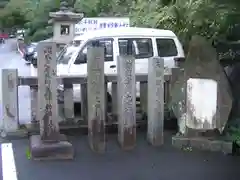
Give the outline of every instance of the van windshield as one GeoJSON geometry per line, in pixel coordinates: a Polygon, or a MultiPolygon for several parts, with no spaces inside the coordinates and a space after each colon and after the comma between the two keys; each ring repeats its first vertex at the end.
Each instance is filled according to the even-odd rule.
{"type": "Polygon", "coordinates": [[[70,45],[68,45],[63,48],[60,52],[57,58],[57,64],[68,64],[68,63],[70,60],[73,54],[78,50],[78,46],[76,46],[72,44],[70,45]]]}

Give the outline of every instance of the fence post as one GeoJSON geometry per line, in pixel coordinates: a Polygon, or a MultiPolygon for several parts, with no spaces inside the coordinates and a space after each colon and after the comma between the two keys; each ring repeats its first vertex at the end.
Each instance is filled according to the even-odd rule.
{"type": "Polygon", "coordinates": [[[118,103],[117,98],[117,92],[118,94],[117,89],[117,84],[118,83],[114,82],[112,84],[112,108],[111,106],[112,110],[113,120],[115,121],[117,118],[117,110],[118,112],[117,103],[118,103]]]}
{"type": "Polygon", "coordinates": [[[16,69],[2,69],[2,96],[3,116],[3,121],[2,123],[4,135],[12,132],[16,132],[18,130],[19,126],[19,119],[18,100],[18,70],[16,69]]]}
{"type": "Polygon", "coordinates": [[[88,119],[88,107],[87,92],[87,84],[81,84],[81,115],[84,121],[87,121],[88,119]]]}
{"type": "Polygon", "coordinates": [[[40,124],[40,135],[34,135],[30,137],[30,144],[31,154],[33,159],[43,160],[50,159],[69,159],[73,158],[73,152],[72,145],[66,141],[66,138],[62,135],[60,135],[58,121],[59,116],[58,115],[57,92],[56,66],[56,44],[52,42],[43,42],[38,45],[37,49],[38,55],[38,94],[38,112],[37,112],[40,124]]]}
{"type": "Polygon", "coordinates": [[[158,146],[163,144],[164,140],[163,130],[164,126],[164,62],[163,58],[158,57],[154,57],[149,59],[148,72],[148,123],[147,138],[150,143],[155,146],[158,146]]]}
{"type": "Polygon", "coordinates": [[[67,121],[69,120],[73,120],[74,118],[74,109],[73,94],[73,84],[65,83],[64,81],[64,115],[67,121]]]}
{"type": "Polygon", "coordinates": [[[142,114],[142,115],[146,116],[147,114],[147,110],[148,104],[147,100],[148,92],[148,83],[146,82],[140,82],[140,103],[142,114]]]}
{"type": "Polygon", "coordinates": [[[30,86],[31,100],[31,123],[36,123],[38,119],[37,116],[37,101],[38,87],[36,86],[30,86]]]}
{"type": "Polygon", "coordinates": [[[88,129],[89,143],[92,150],[96,152],[101,152],[105,151],[105,125],[106,105],[105,103],[106,99],[104,71],[104,49],[100,47],[92,47],[88,49],[87,54],[87,69],[88,73],[87,84],[87,89],[88,111],[88,129]]]}
{"type": "Polygon", "coordinates": [[[128,150],[134,148],[136,143],[136,92],[135,71],[135,60],[133,56],[129,56],[128,55],[124,56],[119,56],[118,59],[117,66],[118,78],[117,76],[118,92],[118,139],[120,144],[123,149],[128,150]]]}

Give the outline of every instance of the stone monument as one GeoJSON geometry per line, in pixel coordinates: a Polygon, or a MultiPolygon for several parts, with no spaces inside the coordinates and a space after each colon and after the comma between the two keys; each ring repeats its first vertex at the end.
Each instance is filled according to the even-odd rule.
{"type": "Polygon", "coordinates": [[[117,97],[118,105],[117,103],[118,113],[118,140],[120,144],[121,147],[125,150],[130,150],[134,148],[136,144],[136,93],[135,86],[136,88],[135,69],[135,58],[131,55],[126,54],[128,55],[120,56],[119,56],[117,60],[117,97]]]}
{"type": "Polygon", "coordinates": [[[147,138],[148,140],[152,145],[157,146],[163,145],[164,141],[164,59],[160,57],[153,57],[149,59],[148,68],[149,69],[148,74],[148,100],[146,101],[151,102],[147,104],[148,110],[148,122],[147,129],[148,127],[147,138]]]}
{"type": "MultiPolygon", "coordinates": [[[[240,105],[240,93],[239,95],[240,89],[240,82],[239,84],[240,76],[240,42],[238,41],[219,41],[215,43],[215,47],[217,51],[218,55],[218,59],[223,67],[228,77],[232,91],[233,101],[232,109],[230,115],[229,120],[226,127],[224,131],[231,136],[232,132],[238,130],[233,130],[234,128],[238,129],[240,126],[240,113],[239,109],[240,105]]],[[[233,140],[237,138],[238,137],[232,137],[233,140]]]]}
{"type": "Polygon", "coordinates": [[[84,15],[81,13],[76,13],[72,12],[70,8],[69,9],[68,4],[66,1],[62,1],[60,5],[60,11],[56,12],[50,12],[49,15],[51,19],[51,20],[48,22],[53,24],[53,41],[57,43],[58,48],[60,48],[71,41],[72,41],[75,35],[75,24],[80,21],[83,17],[84,15]]]}
{"type": "Polygon", "coordinates": [[[225,73],[217,58],[216,50],[201,36],[193,36],[189,46],[188,54],[185,62],[180,62],[180,70],[174,70],[173,74],[171,94],[171,102],[170,104],[176,117],[178,118],[179,132],[177,136],[173,137],[173,145],[180,147],[187,146],[208,150],[223,151],[229,153],[231,150],[231,143],[220,141],[218,140],[227,122],[232,106],[232,98],[229,83],[225,73]]]}
{"type": "Polygon", "coordinates": [[[91,149],[95,152],[103,153],[105,150],[105,123],[106,115],[105,117],[106,107],[106,96],[105,86],[104,67],[104,48],[98,46],[94,46],[90,48],[88,48],[87,55],[87,71],[88,69],[87,87],[88,121],[88,132],[89,142],[91,149]]]}
{"type": "Polygon", "coordinates": [[[72,144],[68,142],[63,134],[60,134],[58,121],[59,117],[58,115],[57,100],[57,89],[56,66],[56,44],[52,42],[42,42],[37,46],[38,54],[38,73],[43,75],[38,77],[38,88],[37,111],[37,118],[40,124],[40,135],[32,135],[30,138],[30,145],[31,157],[35,160],[63,159],[73,159],[73,149],[72,144]]]}

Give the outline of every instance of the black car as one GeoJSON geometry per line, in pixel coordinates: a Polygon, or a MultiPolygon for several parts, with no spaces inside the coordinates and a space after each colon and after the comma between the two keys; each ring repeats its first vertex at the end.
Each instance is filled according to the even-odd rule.
{"type": "Polygon", "coordinates": [[[0,44],[4,44],[5,43],[5,39],[4,38],[0,38],[0,44]]]}
{"type": "Polygon", "coordinates": [[[16,35],[15,34],[11,34],[10,33],[9,38],[16,38],[16,35]]]}
{"type": "Polygon", "coordinates": [[[31,43],[30,45],[26,46],[24,55],[24,59],[28,62],[32,62],[32,59],[36,50],[36,48],[37,44],[35,43],[31,43]]]}
{"type": "Polygon", "coordinates": [[[32,57],[31,62],[34,67],[37,67],[37,52],[35,51],[32,57]]]}

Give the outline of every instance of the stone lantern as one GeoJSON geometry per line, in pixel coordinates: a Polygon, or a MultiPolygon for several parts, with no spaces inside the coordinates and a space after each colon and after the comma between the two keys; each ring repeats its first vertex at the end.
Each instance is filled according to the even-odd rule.
{"type": "Polygon", "coordinates": [[[83,16],[84,16],[83,13],[76,13],[72,12],[71,8],[69,8],[68,4],[66,1],[62,1],[60,5],[60,10],[57,12],[50,12],[49,15],[51,19],[51,20],[48,22],[53,24],[53,38],[52,40],[57,43],[58,47],[59,48],[63,47],[66,44],[72,41],[75,35],[75,24],[82,20],[83,16]]]}

